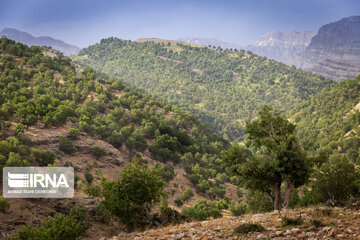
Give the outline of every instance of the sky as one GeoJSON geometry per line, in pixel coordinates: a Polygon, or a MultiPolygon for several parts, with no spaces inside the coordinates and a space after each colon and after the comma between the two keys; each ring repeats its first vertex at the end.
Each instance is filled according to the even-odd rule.
{"type": "Polygon", "coordinates": [[[156,0],[65,0],[0,0],[0,29],[7,27],[14,28],[31,33],[35,36],[50,36],[81,47],[85,47],[99,42],[102,38],[111,37],[134,40],[146,37],[154,37],[166,39],[175,39],[187,37],[215,38],[232,43],[243,45],[251,44],[258,38],[267,32],[274,30],[285,32],[293,31],[316,30],[323,25],[349,16],[360,15],[360,0],[222,0],[156,0]]]}

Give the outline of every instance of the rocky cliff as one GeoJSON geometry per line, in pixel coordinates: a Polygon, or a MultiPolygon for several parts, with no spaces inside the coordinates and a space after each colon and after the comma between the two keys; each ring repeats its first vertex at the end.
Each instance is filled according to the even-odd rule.
{"type": "Polygon", "coordinates": [[[319,29],[318,34],[313,37],[309,45],[301,55],[304,59],[304,62],[298,66],[312,71],[323,74],[323,75],[339,81],[356,76],[360,73],[360,16],[351,16],[353,17],[344,18],[337,22],[324,25],[319,29]]]}
{"type": "Polygon", "coordinates": [[[275,31],[271,32],[267,33],[257,40],[253,45],[247,46],[247,50],[248,49],[259,55],[265,56],[269,58],[284,62],[285,63],[291,65],[296,63],[294,57],[298,54],[304,51],[306,47],[310,42],[312,37],[316,34],[316,31],[308,31],[300,32],[294,31],[286,33],[275,31]]]}

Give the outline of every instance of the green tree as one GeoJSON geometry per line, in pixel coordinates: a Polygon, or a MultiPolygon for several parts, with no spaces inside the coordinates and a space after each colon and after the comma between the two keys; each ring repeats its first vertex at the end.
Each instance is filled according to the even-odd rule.
{"type": "Polygon", "coordinates": [[[302,185],[307,181],[310,173],[310,162],[306,155],[305,151],[299,146],[297,137],[294,135],[295,125],[291,123],[270,107],[265,106],[259,112],[260,118],[247,123],[245,131],[248,135],[248,139],[247,146],[252,148],[256,154],[252,157],[248,157],[238,149],[231,149],[225,153],[224,162],[231,167],[233,171],[241,177],[246,188],[261,191],[269,195],[273,201],[275,210],[289,207],[291,193],[293,189],[302,185]],[[282,198],[281,188],[284,183],[286,192],[282,198]]]}
{"type": "Polygon", "coordinates": [[[143,165],[137,161],[137,162],[133,164],[131,163],[125,166],[125,168],[121,174],[121,180],[110,182],[105,180],[102,182],[104,201],[104,205],[110,213],[119,218],[120,221],[126,225],[128,230],[130,231],[137,227],[142,227],[146,223],[150,216],[150,212],[152,207],[155,203],[159,202],[161,194],[163,193],[164,183],[161,177],[161,171],[157,168],[150,170],[147,165],[143,165]]]}
{"type": "Polygon", "coordinates": [[[72,142],[65,137],[67,136],[60,136],[60,141],[59,150],[60,150],[68,154],[74,153],[76,150],[72,142]]]}
{"type": "Polygon", "coordinates": [[[359,193],[360,188],[359,181],[359,174],[356,170],[355,165],[349,161],[346,157],[336,154],[330,157],[329,161],[321,165],[321,167],[315,169],[313,176],[314,180],[311,184],[312,190],[315,195],[318,199],[318,202],[328,202],[333,205],[341,205],[345,203],[348,198],[352,195],[354,196],[359,193]]]}

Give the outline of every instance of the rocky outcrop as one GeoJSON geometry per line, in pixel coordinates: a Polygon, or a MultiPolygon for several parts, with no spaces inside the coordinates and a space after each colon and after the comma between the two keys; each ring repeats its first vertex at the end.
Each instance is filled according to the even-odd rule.
{"type": "Polygon", "coordinates": [[[313,37],[309,45],[300,56],[304,58],[304,62],[298,66],[322,74],[327,77],[340,81],[360,74],[360,16],[351,16],[353,17],[344,18],[339,21],[322,26],[319,30],[317,35],[313,37]]]}
{"type": "Polygon", "coordinates": [[[4,35],[5,36],[10,39],[17,41],[30,46],[36,45],[37,46],[49,46],[62,53],[67,56],[75,54],[80,51],[80,48],[76,46],[68,44],[60,40],[55,39],[50,37],[35,37],[29,33],[20,31],[16,29],[8,28],[4,28],[0,33],[0,37],[4,35]]]}

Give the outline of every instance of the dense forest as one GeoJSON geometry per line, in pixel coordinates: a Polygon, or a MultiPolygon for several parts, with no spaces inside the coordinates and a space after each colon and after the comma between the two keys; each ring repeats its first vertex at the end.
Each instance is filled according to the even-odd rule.
{"type": "Polygon", "coordinates": [[[317,93],[322,89],[333,87],[333,81],[312,73],[252,54],[243,50],[202,47],[181,42],[161,40],[126,41],[115,38],[102,39],[99,43],[82,50],[74,59],[84,66],[89,66],[100,72],[108,74],[139,90],[153,95],[163,101],[181,108],[195,115],[203,122],[208,123],[215,132],[227,140],[244,140],[244,132],[245,122],[253,119],[258,111],[266,104],[282,111],[288,110],[317,93]]]}
{"type": "Polygon", "coordinates": [[[344,154],[355,163],[360,164],[360,160],[359,156],[360,150],[360,132],[359,128],[360,122],[360,76],[353,79],[348,79],[339,83],[330,90],[324,90],[314,96],[309,100],[299,105],[287,115],[297,126],[297,132],[302,144],[314,151],[322,152],[331,154],[338,153],[344,154]]]}

